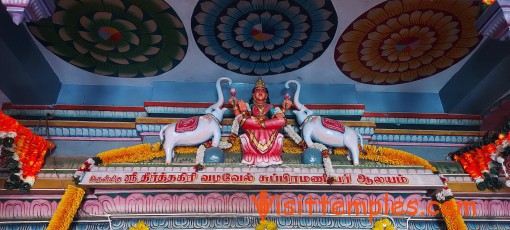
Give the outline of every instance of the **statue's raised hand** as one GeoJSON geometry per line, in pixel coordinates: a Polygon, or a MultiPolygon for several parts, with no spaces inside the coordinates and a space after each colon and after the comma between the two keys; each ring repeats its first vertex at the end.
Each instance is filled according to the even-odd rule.
{"type": "Polygon", "coordinates": [[[285,93],[284,100],[282,103],[282,108],[285,112],[286,111],[292,106],[292,103],[290,99],[290,95],[287,93],[286,95],[285,93]]]}
{"type": "Polygon", "coordinates": [[[245,101],[243,100],[239,100],[238,103],[238,105],[240,112],[246,112],[247,110],[247,105],[245,101]]]}
{"type": "Polygon", "coordinates": [[[238,99],[235,97],[230,97],[228,101],[230,102],[228,103],[234,107],[234,108],[236,107],[238,103],[238,99]]]}

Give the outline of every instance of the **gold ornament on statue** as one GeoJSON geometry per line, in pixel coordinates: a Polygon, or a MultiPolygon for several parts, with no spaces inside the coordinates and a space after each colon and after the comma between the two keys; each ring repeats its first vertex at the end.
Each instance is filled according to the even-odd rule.
{"type": "Polygon", "coordinates": [[[263,78],[259,77],[255,85],[255,88],[260,88],[258,87],[266,88],[265,83],[262,79],[263,78]]]}

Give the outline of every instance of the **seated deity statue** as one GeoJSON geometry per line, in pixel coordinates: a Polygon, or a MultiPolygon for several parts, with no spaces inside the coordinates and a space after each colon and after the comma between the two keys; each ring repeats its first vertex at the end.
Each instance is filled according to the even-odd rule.
{"type": "Polygon", "coordinates": [[[259,78],[252,91],[252,97],[249,101],[249,105],[242,100],[238,100],[234,97],[228,100],[233,107],[234,113],[238,120],[240,128],[245,132],[239,136],[241,143],[243,156],[242,157],[242,163],[259,167],[266,167],[274,165],[279,165],[283,163],[281,156],[284,138],[280,131],[286,123],[284,112],[291,107],[292,102],[286,98],[282,104],[282,110],[278,107],[274,107],[270,103],[268,91],[263,80],[259,78]]]}

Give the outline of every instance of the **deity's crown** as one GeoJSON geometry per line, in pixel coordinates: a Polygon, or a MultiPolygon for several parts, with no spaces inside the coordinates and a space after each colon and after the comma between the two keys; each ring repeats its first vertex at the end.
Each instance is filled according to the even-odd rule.
{"type": "Polygon", "coordinates": [[[259,77],[255,85],[255,88],[261,87],[266,88],[265,83],[262,79],[263,78],[259,77]]]}

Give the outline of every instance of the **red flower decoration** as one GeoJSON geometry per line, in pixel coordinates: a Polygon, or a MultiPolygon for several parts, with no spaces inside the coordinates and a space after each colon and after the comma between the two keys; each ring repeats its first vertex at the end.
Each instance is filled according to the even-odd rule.
{"type": "Polygon", "coordinates": [[[322,157],[325,158],[329,158],[330,156],[330,154],[328,150],[323,150],[322,153],[322,157]]]}
{"type": "Polygon", "coordinates": [[[487,5],[491,5],[497,0],[482,0],[483,3],[487,5]]]}
{"type": "Polygon", "coordinates": [[[232,144],[238,136],[236,134],[232,133],[229,135],[229,140],[232,144]]]}
{"type": "Polygon", "coordinates": [[[236,96],[236,92],[237,92],[235,88],[231,88],[230,91],[231,96],[235,97],[236,96]]]}
{"type": "Polygon", "coordinates": [[[303,141],[302,140],[299,144],[299,145],[303,150],[307,148],[307,146],[305,142],[303,141]]]}
{"type": "Polygon", "coordinates": [[[195,171],[196,172],[201,171],[205,169],[205,166],[201,165],[202,164],[198,164],[193,167],[195,171]]]}

